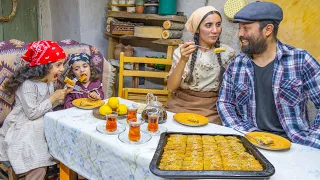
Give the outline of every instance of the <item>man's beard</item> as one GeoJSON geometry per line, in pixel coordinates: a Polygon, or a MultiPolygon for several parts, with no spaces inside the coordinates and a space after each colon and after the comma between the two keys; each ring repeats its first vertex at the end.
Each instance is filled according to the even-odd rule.
{"type": "Polygon", "coordinates": [[[248,41],[248,45],[246,46],[242,46],[241,48],[242,52],[250,55],[255,54],[259,54],[265,52],[268,47],[267,41],[261,36],[257,37],[259,38],[253,39],[253,37],[246,38],[242,37],[240,37],[240,41],[242,40],[246,40],[248,41]]]}

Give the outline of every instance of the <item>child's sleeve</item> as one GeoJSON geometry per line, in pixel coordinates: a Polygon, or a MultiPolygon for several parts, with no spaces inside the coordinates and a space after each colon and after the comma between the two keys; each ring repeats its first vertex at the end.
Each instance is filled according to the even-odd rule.
{"type": "MultiPolygon", "coordinates": [[[[37,86],[29,81],[25,81],[17,91],[17,95],[22,104],[22,107],[24,112],[30,120],[35,120],[44,115],[44,114],[52,109],[52,105],[49,99],[45,99],[45,100],[39,103],[37,101],[38,97],[38,93],[37,86]]],[[[41,93],[47,93],[47,91],[38,91],[41,93]]]]}
{"type": "Polygon", "coordinates": [[[64,108],[66,109],[74,107],[72,103],[72,102],[74,99],[72,94],[70,93],[66,95],[64,101],[64,108]]]}
{"type": "Polygon", "coordinates": [[[97,90],[100,95],[100,96],[103,101],[104,97],[104,93],[102,87],[103,85],[100,81],[101,84],[99,88],[97,90]]]}

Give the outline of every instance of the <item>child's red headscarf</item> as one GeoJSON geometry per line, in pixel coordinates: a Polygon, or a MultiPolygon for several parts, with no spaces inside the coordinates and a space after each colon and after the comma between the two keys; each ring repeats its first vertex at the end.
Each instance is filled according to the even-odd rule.
{"type": "Polygon", "coordinates": [[[22,57],[25,61],[29,62],[29,66],[33,66],[42,65],[50,63],[66,58],[66,55],[63,49],[55,42],[48,40],[42,40],[40,41],[35,41],[28,45],[28,49],[27,51],[22,57]]]}

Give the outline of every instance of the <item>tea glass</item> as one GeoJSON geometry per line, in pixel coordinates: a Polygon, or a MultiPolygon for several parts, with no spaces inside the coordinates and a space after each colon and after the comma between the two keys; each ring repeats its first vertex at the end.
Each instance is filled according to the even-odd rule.
{"type": "Polygon", "coordinates": [[[129,126],[129,130],[128,137],[129,140],[134,142],[138,142],[140,139],[141,138],[140,127],[142,123],[142,121],[140,120],[134,119],[130,119],[129,123],[128,121],[129,126]]]}
{"type": "Polygon", "coordinates": [[[134,123],[136,121],[137,117],[137,113],[138,107],[135,105],[130,106],[128,107],[128,111],[126,120],[127,124],[129,120],[133,120],[135,119],[134,123]]]}
{"type": "Polygon", "coordinates": [[[114,111],[110,114],[106,115],[106,131],[109,132],[115,132],[117,129],[117,123],[118,113],[114,111]]]}
{"type": "Polygon", "coordinates": [[[158,111],[150,111],[148,114],[148,126],[147,128],[149,133],[157,133],[159,129],[159,125],[158,124],[160,115],[159,115],[158,111]]]}

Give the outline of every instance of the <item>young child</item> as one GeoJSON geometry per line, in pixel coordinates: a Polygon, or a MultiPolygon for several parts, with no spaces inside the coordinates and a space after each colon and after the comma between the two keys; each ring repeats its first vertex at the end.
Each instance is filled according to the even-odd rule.
{"type": "Polygon", "coordinates": [[[65,97],[65,103],[64,108],[69,108],[73,107],[72,101],[79,98],[89,98],[95,100],[103,99],[104,98],[104,94],[102,88],[102,84],[100,80],[101,78],[101,72],[95,67],[90,63],[92,57],[85,53],[80,53],[78,54],[71,54],[69,58],[69,67],[71,67],[71,69],[67,75],[70,79],[75,79],[73,78],[82,79],[79,77],[81,77],[85,76],[86,78],[80,82],[81,81],[77,81],[76,83],[81,89],[80,91],[75,89],[65,97]]]}
{"type": "Polygon", "coordinates": [[[15,104],[12,110],[6,118],[3,125],[0,129],[0,161],[10,161],[11,164],[16,174],[26,173],[26,180],[35,179],[44,179],[46,172],[46,167],[55,164],[49,152],[44,133],[44,114],[52,110],[59,100],[63,100],[66,94],[72,90],[72,88],[65,88],[54,91],[53,83],[58,79],[58,77],[64,70],[63,64],[66,57],[64,50],[55,42],[49,41],[37,41],[30,44],[27,51],[22,58],[29,63],[16,71],[3,86],[8,94],[15,93],[15,104]]]}

